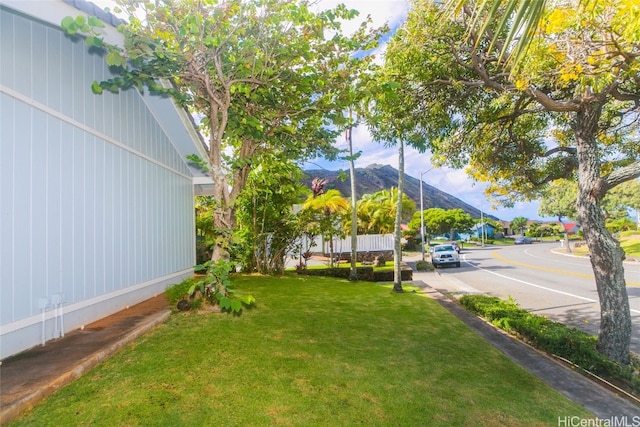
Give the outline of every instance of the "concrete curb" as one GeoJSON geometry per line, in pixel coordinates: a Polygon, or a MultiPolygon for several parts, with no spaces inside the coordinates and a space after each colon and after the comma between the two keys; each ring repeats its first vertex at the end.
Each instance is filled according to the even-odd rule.
{"type": "Polygon", "coordinates": [[[74,364],[72,369],[63,372],[58,376],[31,393],[20,397],[15,401],[8,405],[3,405],[0,409],[0,424],[4,424],[16,417],[24,411],[32,408],[38,403],[66,385],[78,378],[119,350],[125,346],[167,320],[171,314],[171,310],[165,310],[150,316],[134,329],[125,335],[115,343],[105,348],[95,352],[74,364]]]}

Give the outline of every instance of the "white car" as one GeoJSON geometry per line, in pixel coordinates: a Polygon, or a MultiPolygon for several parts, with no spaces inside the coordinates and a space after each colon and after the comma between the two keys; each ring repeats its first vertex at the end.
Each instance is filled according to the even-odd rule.
{"type": "Polygon", "coordinates": [[[437,245],[431,248],[431,257],[432,263],[435,268],[445,265],[455,265],[456,267],[460,267],[460,258],[458,252],[452,244],[440,244],[442,245],[437,245]]]}

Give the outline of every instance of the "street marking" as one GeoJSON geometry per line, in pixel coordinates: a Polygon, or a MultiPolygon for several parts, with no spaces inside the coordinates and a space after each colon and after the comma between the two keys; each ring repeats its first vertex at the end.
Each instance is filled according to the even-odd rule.
{"type": "MultiPolygon", "coordinates": [[[[514,278],[498,273],[492,271],[484,268],[479,267],[471,263],[466,259],[466,255],[463,255],[463,260],[469,265],[477,269],[494,275],[500,277],[530,286],[551,292],[560,294],[593,303],[599,303],[599,301],[589,298],[584,297],[570,293],[547,287],[539,285],[529,282],[514,278]]],[[[630,309],[630,311],[636,313],[640,314],[640,310],[630,309]]]]}
{"type": "MultiPolygon", "coordinates": [[[[569,272],[564,270],[545,267],[538,266],[530,264],[514,261],[508,259],[499,255],[498,255],[497,251],[492,252],[492,256],[500,260],[510,264],[517,265],[529,268],[555,273],[596,280],[594,279],[596,278],[592,275],[581,273],[569,272]]],[[[640,287],[640,283],[626,282],[626,286],[640,287]]]]}

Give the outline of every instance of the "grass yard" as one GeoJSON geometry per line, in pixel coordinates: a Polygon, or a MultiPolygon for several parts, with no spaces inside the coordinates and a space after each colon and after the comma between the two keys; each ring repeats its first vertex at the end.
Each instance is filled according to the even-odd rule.
{"type": "Polygon", "coordinates": [[[236,276],[237,290],[256,296],[257,305],[238,316],[215,313],[176,313],[162,325],[9,425],[14,426],[107,425],[200,426],[354,426],[556,426],[560,416],[590,417],[588,413],[517,366],[420,291],[394,295],[390,286],[364,282],[354,283],[328,278],[290,275],[284,277],[236,276]]]}
{"type": "Polygon", "coordinates": [[[620,243],[622,248],[625,252],[628,257],[640,258],[640,231],[628,231],[620,234],[620,243]]]}

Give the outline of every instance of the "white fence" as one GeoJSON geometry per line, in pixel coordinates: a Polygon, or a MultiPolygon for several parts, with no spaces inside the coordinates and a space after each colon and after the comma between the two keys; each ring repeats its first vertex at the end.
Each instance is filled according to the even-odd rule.
{"type": "MultiPolygon", "coordinates": [[[[394,238],[393,234],[378,234],[374,235],[361,235],[357,236],[357,253],[393,251],[394,247],[394,238]]],[[[325,241],[322,237],[318,237],[312,242],[305,236],[300,241],[303,252],[307,250],[313,253],[329,254],[329,240],[325,241]]],[[[346,254],[351,252],[351,237],[349,236],[343,239],[333,238],[333,250],[334,254],[346,254]]],[[[293,257],[293,254],[288,255],[293,257]]]]}
{"type": "MultiPolygon", "coordinates": [[[[394,238],[393,234],[377,234],[375,235],[361,235],[357,236],[357,253],[370,252],[393,251],[394,245],[394,238]]],[[[335,254],[342,253],[351,253],[351,237],[349,236],[344,239],[333,238],[333,251],[335,254]]],[[[329,241],[323,242],[324,253],[329,254],[329,241]]]]}

